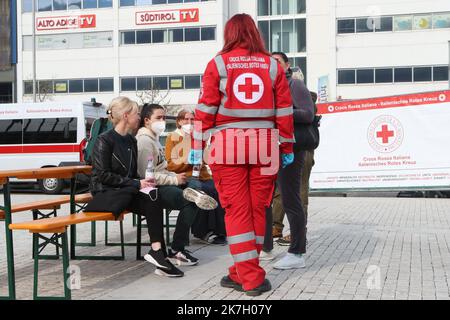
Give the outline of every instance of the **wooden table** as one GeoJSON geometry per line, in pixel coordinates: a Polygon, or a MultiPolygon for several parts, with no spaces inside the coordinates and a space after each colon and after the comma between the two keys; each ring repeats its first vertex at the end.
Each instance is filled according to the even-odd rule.
{"type": "MultiPolygon", "coordinates": [[[[3,185],[4,204],[0,207],[5,213],[5,227],[6,243],[7,257],[8,279],[8,296],[0,296],[0,300],[10,299],[16,299],[15,284],[14,257],[14,253],[12,232],[8,227],[12,222],[11,209],[10,178],[20,179],[18,180],[31,179],[57,178],[64,179],[70,179],[70,213],[75,213],[76,209],[75,198],[75,193],[76,189],[75,178],[76,174],[90,174],[92,170],[92,166],[65,166],[63,167],[41,168],[36,169],[14,170],[0,171],[0,185],[3,185]]],[[[75,228],[71,228],[71,249],[74,249],[75,243],[75,228]]]]}

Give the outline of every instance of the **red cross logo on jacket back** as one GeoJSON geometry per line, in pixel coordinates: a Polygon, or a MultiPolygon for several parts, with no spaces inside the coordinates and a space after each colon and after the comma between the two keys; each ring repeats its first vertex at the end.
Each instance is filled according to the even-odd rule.
{"type": "Polygon", "coordinates": [[[264,85],[262,79],[258,75],[251,73],[244,73],[237,77],[233,85],[233,92],[236,98],[241,102],[247,104],[253,104],[259,101],[263,95],[264,89],[264,85]]]}

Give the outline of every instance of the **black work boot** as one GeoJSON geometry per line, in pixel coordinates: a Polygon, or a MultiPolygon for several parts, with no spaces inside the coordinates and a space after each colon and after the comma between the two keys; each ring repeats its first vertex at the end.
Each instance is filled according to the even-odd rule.
{"type": "Polygon", "coordinates": [[[269,291],[272,289],[270,281],[267,279],[265,279],[263,283],[259,286],[253,289],[249,290],[245,290],[246,295],[251,296],[258,296],[265,292],[269,291]]]}

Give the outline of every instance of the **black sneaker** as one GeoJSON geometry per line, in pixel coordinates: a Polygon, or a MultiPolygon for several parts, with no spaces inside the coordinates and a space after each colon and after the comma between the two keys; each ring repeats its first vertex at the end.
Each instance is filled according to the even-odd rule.
{"type": "Polygon", "coordinates": [[[166,261],[171,265],[171,268],[169,269],[165,269],[157,267],[156,271],[155,269],[155,274],[162,276],[171,277],[182,277],[184,276],[184,272],[177,268],[167,259],[166,261]]]}
{"type": "Polygon", "coordinates": [[[227,275],[228,276],[225,276],[221,279],[220,284],[222,287],[236,289],[234,290],[242,292],[244,291],[241,285],[233,280],[227,275]]]}
{"type": "Polygon", "coordinates": [[[151,248],[150,250],[144,257],[145,260],[151,263],[157,267],[167,270],[171,269],[173,265],[167,260],[162,249],[155,251],[151,248]]]}
{"type": "Polygon", "coordinates": [[[259,286],[253,289],[249,290],[245,290],[246,295],[251,296],[258,296],[265,292],[269,291],[272,289],[271,284],[268,279],[265,279],[263,283],[259,286]]]}
{"type": "Polygon", "coordinates": [[[210,243],[216,245],[228,245],[227,240],[225,236],[219,236],[221,235],[217,236],[217,234],[210,243]]]}
{"type": "Polygon", "coordinates": [[[168,257],[171,261],[171,262],[180,266],[181,265],[185,265],[192,266],[198,264],[198,259],[192,256],[188,250],[178,251],[172,251],[170,248],[168,252],[168,257]]]}

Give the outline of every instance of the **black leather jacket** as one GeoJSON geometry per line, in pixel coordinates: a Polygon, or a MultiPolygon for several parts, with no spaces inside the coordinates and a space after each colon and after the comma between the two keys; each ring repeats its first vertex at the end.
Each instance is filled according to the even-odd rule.
{"type": "Polygon", "coordinates": [[[115,189],[132,186],[139,190],[140,188],[140,181],[137,172],[137,143],[135,137],[129,136],[132,141],[131,146],[131,156],[130,161],[124,161],[124,158],[130,158],[123,154],[124,151],[119,146],[114,128],[100,135],[95,142],[92,157],[92,164],[93,168],[92,172],[90,189],[93,194],[106,190],[115,189]]]}

